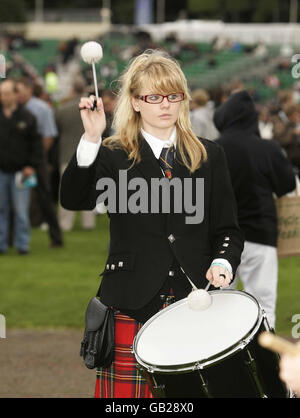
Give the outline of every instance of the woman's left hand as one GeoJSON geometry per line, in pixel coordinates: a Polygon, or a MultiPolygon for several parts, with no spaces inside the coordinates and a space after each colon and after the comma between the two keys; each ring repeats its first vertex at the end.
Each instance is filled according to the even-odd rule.
{"type": "Polygon", "coordinates": [[[215,265],[210,267],[207,272],[206,275],[207,280],[212,280],[211,284],[215,287],[228,287],[230,283],[232,278],[232,274],[224,267],[219,265],[215,265]]]}

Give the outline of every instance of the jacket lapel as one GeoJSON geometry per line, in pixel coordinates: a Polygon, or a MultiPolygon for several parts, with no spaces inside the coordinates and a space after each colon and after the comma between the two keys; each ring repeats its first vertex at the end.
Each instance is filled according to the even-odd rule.
{"type": "Polygon", "coordinates": [[[139,139],[140,147],[141,161],[134,166],[142,175],[147,181],[151,182],[151,178],[163,178],[164,176],[160,167],[159,163],[154,154],[151,148],[145,139],[140,135],[139,139]]]}
{"type": "MultiPolygon", "coordinates": [[[[159,163],[147,141],[140,135],[139,139],[140,145],[140,149],[141,159],[140,163],[136,164],[135,167],[143,176],[147,181],[151,181],[151,178],[163,178],[164,176],[160,167],[159,163]]],[[[191,176],[187,168],[183,163],[178,153],[177,152],[174,161],[174,165],[172,171],[172,178],[176,177],[183,178],[191,177],[191,176]]]]}
{"type": "Polygon", "coordinates": [[[184,164],[179,154],[179,153],[176,152],[176,155],[174,161],[174,165],[172,171],[172,178],[176,178],[174,177],[181,178],[186,178],[191,177],[191,175],[188,169],[184,164]]]}

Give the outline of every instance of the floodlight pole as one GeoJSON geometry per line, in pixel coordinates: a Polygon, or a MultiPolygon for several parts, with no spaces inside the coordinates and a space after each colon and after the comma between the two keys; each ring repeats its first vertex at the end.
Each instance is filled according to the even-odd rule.
{"type": "Polygon", "coordinates": [[[44,20],[44,0],[35,0],[35,21],[38,22],[43,22],[44,20]]]}
{"type": "Polygon", "coordinates": [[[165,0],[157,0],[157,15],[156,17],[157,23],[164,23],[165,21],[165,0]]]}
{"type": "Polygon", "coordinates": [[[109,24],[111,23],[111,0],[102,0],[102,7],[101,11],[102,21],[109,24]]]}
{"type": "Polygon", "coordinates": [[[297,23],[298,19],[298,0],[290,0],[290,23],[297,23]]]}

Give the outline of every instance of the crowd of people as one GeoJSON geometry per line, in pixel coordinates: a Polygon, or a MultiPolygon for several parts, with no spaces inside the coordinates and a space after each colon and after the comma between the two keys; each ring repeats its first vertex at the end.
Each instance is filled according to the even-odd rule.
{"type": "MultiPolygon", "coordinates": [[[[197,136],[218,142],[224,149],[237,204],[239,224],[245,236],[245,245],[237,275],[243,282],[244,288],[256,297],[266,311],[271,327],[275,329],[275,319],[278,273],[278,263],[276,250],[277,230],[276,215],[273,193],[280,197],[295,189],[295,177],[299,177],[300,169],[300,88],[297,82],[292,90],[280,90],[268,104],[256,104],[241,81],[207,90],[197,89],[191,92],[190,117],[193,131],[197,136]],[[264,279],[268,274],[268,282],[264,279]]],[[[58,201],[59,181],[78,145],[83,130],[78,105],[80,98],[88,95],[93,91],[79,70],[74,76],[68,94],[57,102],[46,89],[40,78],[27,72],[27,77],[4,79],[0,85],[0,254],[4,255],[10,246],[15,246],[19,255],[28,255],[30,251],[30,228],[46,224],[49,236],[49,247],[55,248],[64,246],[63,232],[71,231],[74,223],[74,212],[62,208],[58,201]]],[[[109,137],[114,133],[113,116],[118,97],[114,91],[106,89],[100,92],[105,110],[107,123],[103,138],[109,137]]],[[[82,229],[92,229],[96,227],[96,209],[82,212],[82,229]]],[[[77,45],[75,39],[70,47],[61,48],[64,54],[63,64],[67,63],[77,45]]],[[[145,45],[149,46],[149,39],[143,38],[145,45]]],[[[216,40],[213,48],[220,48],[216,40]]]]}
{"type": "MultiPolygon", "coordinates": [[[[29,254],[30,227],[46,226],[49,236],[51,249],[64,246],[63,232],[72,230],[74,219],[74,214],[61,208],[57,210],[59,181],[61,175],[72,156],[78,144],[78,135],[82,130],[78,108],[78,102],[81,97],[87,94],[87,88],[83,79],[79,77],[73,81],[71,93],[56,108],[40,85],[35,85],[33,80],[27,77],[15,79],[5,79],[0,86],[0,96],[1,132],[0,145],[1,151],[0,174],[1,183],[0,192],[1,199],[0,224],[1,238],[0,253],[4,254],[10,245],[15,246],[19,254],[29,254]],[[34,175],[37,179],[33,185],[29,181],[34,175]],[[20,179],[19,183],[15,178],[20,179]]],[[[109,136],[111,132],[112,115],[116,100],[116,96],[109,90],[104,90],[102,94],[108,117],[106,135],[109,136]]],[[[82,214],[82,228],[87,229],[95,228],[95,211],[90,211],[82,214]]]]}
{"type": "MultiPolygon", "coordinates": [[[[63,232],[72,230],[75,215],[59,206],[57,215],[59,181],[62,174],[78,145],[78,134],[83,130],[78,109],[79,98],[90,94],[92,87],[87,85],[85,79],[78,73],[72,81],[70,94],[58,103],[54,102],[39,81],[30,76],[5,80],[1,84],[1,109],[3,126],[9,122],[17,129],[19,121],[6,115],[6,106],[12,114],[19,108],[32,115],[36,121],[37,134],[41,137],[42,152],[39,153],[39,159],[29,172],[26,168],[28,164],[24,154],[24,165],[7,167],[3,162],[0,168],[3,172],[15,173],[21,171],[25,177],[36,173],[37,185],[31,188],[31,203],[22,207],[30,212],[30,224],[35,227],[47,223],[51,247],[63,246],[63,232]],[[11,98],[8,105],[6,100],[7,95],[11,98]]],[[[295,175],[299,175],[300,165],[300,110],[298,84],[294,90],[282,90],[272,102],[264,105],[254,103],[250,95],[244,109],[245,115],[234,115],[234,107],[220,115],[220,107],[225,109],[230,98],[245,90],[243,83],[236,80],[230,85],[209,90],[197,89],[191,92],[190,109],[190,117],[193,130],[197,136],[222,142],[224,126],[227,117],[229,126],[234,127],[234,121],[230,122],[230,118],[245,117],[249,124],[251,114],[253,118],[252,129],[257,137],[278,145],[280,152],[292,166],[295,175]]],[[[109,137],[113,132],[112,124],[114,111],[117,101],[117,94],[111,90],[107,89],[100,92],[107,117],[107,126],[103,137],[109,137]]],[[[95,211],[82,214],[82,227],[89,229],[95,227],[95,211]]],[[[8,244],[12,244],[12,227],[2,227],[4,234],[7,228],[10,233],[7,239],[7,245],[2,244],[0,250],[4,254],[8,244]]],[[[13,210],[0,221],[2,225],[13,220],[13,214],[16,210],[16,204],[13,210]]],[[[16,142],[9,158],[14,160],[19,148],[18,142],[16,142]]],[[[29,244],[17,248],[24,253],[29,252],[29,244]]],[[[10,192],[5,188],[4,196],[3,202],[8,202],[10,192]]],[[[279,191],[279,195],[289,193],[288,186],[279,191]]],[[[17,217],[15,214],[15,233],[18,234],[17,217]]],[[[235,152],[234,147],[229,156],[229,163],[235,152]]],[[[232,181],[235,185],[237,175],[233,174],[232,181]]],[[[272,239],[272,245],[276,248],[276,240],[272,239]]],[[[241,102],[237,107],[242,112],[241,102]]],[[[6,147],[4,139],[1,145],[6,147]]],[[[240,198],[237,190],[237,201],[240,198]]],[[[16,135],[12,129],[11,135],[16,135]]],[[[272,229],[276,230],[276,223],[272,229]]],[[[273,154],[270,148],[269,155],[273,154]]],[[[30,146],[27,151],[31,153],[30,146]]],[[[33,138],[35,133],[32,129],[33,138]]]]}

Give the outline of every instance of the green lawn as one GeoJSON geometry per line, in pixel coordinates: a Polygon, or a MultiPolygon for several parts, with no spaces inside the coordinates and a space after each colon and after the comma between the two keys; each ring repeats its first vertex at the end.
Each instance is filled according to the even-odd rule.
{"type": "MultiPolygon", "coordinates": [[[[100,280],[99,275],[103,269],[107,253],[108,243],[108,220],[105,214],[97,217],[97,231],[82,231],[77,222],[73,231],[65,234],[66,247],[62,249],[48,249],[49,242],[47,233],[35,228],[32,233],[31,254],[27,256],[18,256],[12,248],[7,255],[0,256],[0,313],[6,316],[7,328],[38,327],[82,328],[84,323],[84,312],[90,298],[96,294],[100,280]]],[[[290,338],[294,324],[291,320],[294,314],[300,314],[300,257],[292,257],[279,260],[279,281],[277,315],[277,333],[290,338]]]]}
{"type": "Polygon", "coordinates": [[[48,234],[38,229],[33,229],[31,244],[31,254],[27,256],[16,255],[15,250],[11,249],[9,253],[0,257],[0,312],[6,316],[7,327],[83,327],[84,312],[90,298],[96,294],[100,281],[100,275],[106,258],[108,241],[108,222],[107,215],[97,216],[97,230],[91,231],[84,231],[79,228],[77,223],[73,231],[65,233],[65,248],[49,249],[49,243],[48,234]]]}

